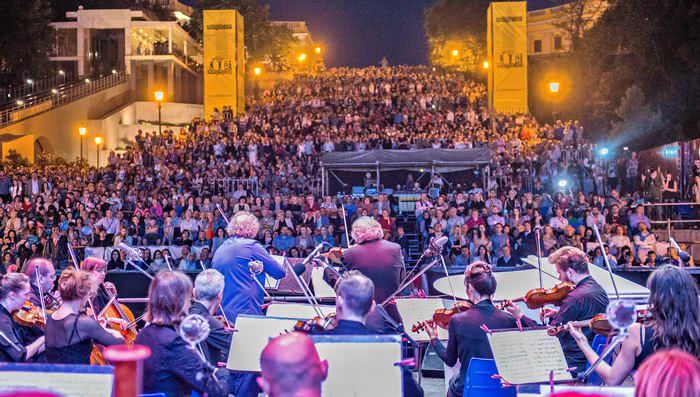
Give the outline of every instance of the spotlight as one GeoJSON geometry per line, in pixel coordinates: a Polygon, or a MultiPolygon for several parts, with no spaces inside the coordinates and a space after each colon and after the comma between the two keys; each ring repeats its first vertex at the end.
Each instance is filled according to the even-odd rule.
{"type": "Polygon", "coordinates": [[[35,82],[31,79],[27,79],[26,82],[26,84],[31,85],[35,82]]]}
{"type": "Polygon", "coordinates": [[[624,151],[628,151],[629,149],[630,148],[626,146],[624,147],[623,148],[624,151]]]}
{"type": "Polygon", "coordinates": [[[558,186],[561,188],[565,188],[567,185],[567,180],[563,179],[562,179],[558,181],[558,186]]]}
{"type": "Polygon", "coordinates": [[[605,156],[609,153],[609,149],[606,147],[604,147],[600,149],[600,152],[599,150],[600,155],[605,156]]]}

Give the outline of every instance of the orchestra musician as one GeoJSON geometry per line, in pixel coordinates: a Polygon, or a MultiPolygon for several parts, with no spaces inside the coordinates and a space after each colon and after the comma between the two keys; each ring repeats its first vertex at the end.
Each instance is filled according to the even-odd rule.
{"type": "Polygon", "coordinates": [[[193,287],[190,278],[180,271],[163,271],[156,274],[149,287],[145,321],[149,324],[141,330],[134,343],[150,347],[152,355],[143,362],[143,393],[163,393],[169,397],[190,396],[193,389],[201,394],[206,391],[211,397],[228,395],[228,380],[224,373],[217,372],[218,383],[211,379],[211,369],[181,337],[178,330],[179,324],[189,311],[193,287]]]}
{"type": "Polygon", "coordinates": [[[44,351],[44,335],[29,342],[20,326],[13,320],[12,313],[16,310],[20,309],[28,298],[30,293],[30,286],[28,277],[24,274],[18,273],[8,273],[0,278],[0,362],[23,362],[33,358],[44,351]]]}
{"type": "Polygon", "coordinates": [[[425,327],[426,331],[430,337],[431,343],[439,357],[449,366],[454,366],[458,360],[462,363],[459,374],[455,375],[449,383],[448,397],[458,397],[463,395],[466,374],[471,358],[483,358],[492,359],[493,355],[488,341],[486,332],[481,328],[483,324],[491,330],[517,328],[517,321],[513,316],[495,307],[491,300],[496,290],[497,282],[488,263],[477,261],[468,266],[465,272],[465,285],[468,298],[474,304],[473,308],[461,313],[455,314],[450,320],[448,326],[449,340],[446,348],[438,338],[437,326],[433,323],[427,323],[425,327]]]}
{"type": "MultiPolygon", "coordinates": [[[[344,273],[336,283],[336,323],[334,327],[323,332],[324,334],[339,335],[370,335],[377,333],[367,326],[368,317],[374,312],[376,304],[373,299],[375,287],[371,280],[355,269],[344,273]]],[[[402,367],[404,397],[420,397],[424,396],[422,388],[415,381],[411,374],[406,368],[402,367]]]]}
{"type": "Polygon", "coordinates": [[[257,378],[257,383],[266,395],[270,397],[321,397],[321,383],[327,378],[328,370],[328,364],[327,360],[321,360],[313,342],[308,335],[301,333],[291,333],[281,335],[270,340],[262,352],[260,360],[261,368],[261,376],[257,378]]]}
{"type": "MultiPolygon", "coordinates": [[[[612,386],[621,384],[630,373],[638,368],[646,358],[659,349],[677,349],[700,358],[700,305],[698,288],[692,276],[684,269],[671,265],[667,265],[656,270],[650,277],[647,284],[650,291],[649,304],[652,319],[644,324],[635,323],[628,329],[629,335],[622,343],[620,351],[612,365],[602,362],[594,370],[606,384],[612,386]]],[[[580,328],[567,323],[567,329],[584,354],[589,363],[595,362],[599,355],[592,349],[580,328]]]]}
{"type": "Polygon", "coordinates": [[[227,227],[227,231],[231,238],[227,239],[217,250],[212,261],[212,267],[225,276],[225,284],[222,301],[222,306],[229,321],[234,322],[239,314],[263,315],[261,306],[264,302],[264,293],[252,277],[256,277],[263,286],[265,282],[265,273],[276,279],[282,279],[285,275],[285,270],[265,249],[255,238],[259,229],[258,219],[252,214],[244,210],[235,214],[227,227]],[[255,276],[251,275],[248,263],[255,260],[262,262],[264,271],[255,276]]]}
{"type": "MultiPolygon", "coordinates": [[[[588,256],[578,248],[567,246],[558,249],[549,256],[548,260],[555,265],[560,281],[574,283],[576,288],[564,298],[559,309],[543,308],[542,317],[550,319],[550,325],[562,325],[572,321],[589,320],[596,314],[604,313],[609,302],[606,291],[590,276],[588,268],[588,256]]],[[[575,367],[578,372],[585,370],[586,358],[571,335],[567,333],[559,333],[558,336],[569,367],[575,367]]],[[[538,326],[537,322],[525,316],[516,305],[509,303],[506,308],[515,318],[521,320],[525,326],[538,326]]],[[[588,341],[592,341],[594,335],[592,331],[587,329],[583,331],[588,341]]]]}
{"type": "Polygon", "coordinates": [[[88,257],[83,260],[81,264],[81,269],[92,273],[95,278],[97,287],[96,294],[91,300],[91,307],[98,315],[112,297],[116,296],[117,292],[116,287],[110,282],[105,281],[105,277],[107,269],[107,262],[99,258],[93,257],[88,257]]]}
{"type": "Polygon", "coordinates": [[[42,308],[40,296],[44,296],[44,306],[46,310],[53,310],[57,308],[60,303],[52,293],[56,277],[56,272],[54,266],[50,260],[38,257],[29,260],[26,265],[24,272],[29,278],[31,289],[28,301],[37,307],[42,308]],[[38,281],[37,279],[38,272],[38,281]]]}
{"type": "Polygon", "coordinates": [[[212,269],[206,269],[198,274],[194,283],[194,300],[189,310],[189,314],[199,314],[208,321],[210,330],[209,335],[203,343],[205,356],[212,365],[217,365],[218,362],[226,362],[229,350],[231,344],[232,332],[226,329],[225,325],[214,316],[219,307],[222,298],[224,287],[224,276],[216,270],[212,269]]]}
{"type": "MultiPolygon", "coordinates": [[[[347,270],[357,270],[374,282],[374,301],[383,302],[393,294],[399,287],[405,273],[405,267],[402,252],[400,245],[383,239],[384,232],[380,224],[371,217],[359,217],[351,226],[351,235],[357,245],[350,247],[342,252],[342,260],[347,270]]],[[[338,279],[338,275],[329,268],[324,270],[324,279],[329,285],[334,286],[338,279]]],[[[395,322],[402,323],[401,318],[395,305],[386,305],[386,310],[395,322]]]]}
{"type": "MultiPolygon", "coordinates": [[[[78,270],[71,266],[61,272],[58,282],[58,287],[62,303],[55,312],[47,316],[46,329],[46,356],[49,363],[64,364],[89,364],[94,342],[104,346],[109,346],[123,343],[123,337],[118,331],[104,328],[96,319],[80,313],[88,301],[95,293],[97,287],[95,278],[90,272],[78,270]]],[[[115,319],[123,329],[127,327],[126,321],[119,319],[115,319]]]]}

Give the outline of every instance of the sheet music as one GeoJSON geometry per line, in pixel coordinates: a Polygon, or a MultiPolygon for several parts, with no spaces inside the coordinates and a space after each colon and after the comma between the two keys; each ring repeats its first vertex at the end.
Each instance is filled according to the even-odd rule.
{"type": "MultiPolygon", "coordinates": [[[[306,303],[294,303],[277,302],[269,304],[267,311],[267,315],[271,317],[280,317],[293,318],[310,319],[318,316],[318,315],[311,305],[306,303]]],[[[325,315],[335,312],[335,306],[325,305],[320,305],[321,312],[325,315]]]]}
{"type": "Polygon", "coordinates": [[[0,391],[32,390],[41,391],[49,391],[60,394],[67,397],[99,397],[110,396],[112,392],[113,382],[113,374],[109,373],[96,374],[88,373],[19,371],[0,371],[0,391]]]}
{"type": "Polygon", "coordinates": [[[231,370],[242,371],[260,371],[260,354],[270,339],[288,331],[292,331],[297,319],[257,316],[239,315],[236,320],[235,325],[236,332],[233,334],[231,346],[227,363],[227,368],[231,370]]]}
{"type": "MultiPolygon", "coordinates": [[[[411,331],[413,325],[432,318],[436,309],[444,309],[452,305],[446,303],[442,298],[402,298],[396,300],[396,305],[403,322],[404,328],[409,336],[417,342],[429,342],[430,338],[424,330],[418,333],[411,331]]],[[[441,340],[448,340],[448,331],[438,327],[438,338],[441,340]]]]}
{"type": "Polygon", "coordinates": [[[572,375],[566,370],[568,367],[558,338],[547,335],[546,328],[521,331],[517,330],[509,331],[498,331],[487,335],[499,373],[504,380],[514,385],[531,383],[548,382],[550,371],[554,370],[554,381],[572,380],[572,375]]]}

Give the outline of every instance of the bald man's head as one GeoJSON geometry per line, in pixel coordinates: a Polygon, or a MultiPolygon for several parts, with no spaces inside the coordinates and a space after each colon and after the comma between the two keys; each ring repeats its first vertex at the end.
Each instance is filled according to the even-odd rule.
{"type": "Polygon", "coordinates": [[[326,360],[321,361],[312,341],[308,335],[300,333],[292,333],[278,336],[270,341],[264,349],[261,355],[261,375],[258,379],[258,383],[262,390],[271,397],[316,396],[321,396],[321,383],[326,379],[328,364],[326,360]]]}

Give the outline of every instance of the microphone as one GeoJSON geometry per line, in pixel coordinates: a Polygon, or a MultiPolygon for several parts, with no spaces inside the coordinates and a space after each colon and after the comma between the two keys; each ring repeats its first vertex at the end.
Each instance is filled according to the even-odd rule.
{"type": "Polygon", "coordinates": [[[689,262],[690,260],[690,255],[682,249],[672,237],[668,237],[671,244],[676,250],[678,254],[680,259],[683,263],[684,264],[689,262]]]}
{"type": "Polygon", "coordinates": [[[304,266],[312,260],[318,253],[327,243],[323,242],[322,242],[314,248],[314,250],[306,257],[302,263],[304,266]]]}
{"type": "Polygon", "coordinates": [[[448,240],[448,236],[442,236],[436,239],[434,237],[429,244],[428,248],[426,249],[426,253],[431,253],[435,255],[439,255],[442,251],[442,247],[446,244],[448,240]]]}
{"type": "Polygon", "coordinates": [[[301,276],[306,270],[306,266],[301,262],[297,262],[293,267],[293,269],[294,273],[298,276],[301,276]]]}
{"type": "Polygon", "coordinates": [[[127,259],[134,260],[142,260],[142,257],[140,251],[122,242],[117,246],[126,253],[127,259]]]}

